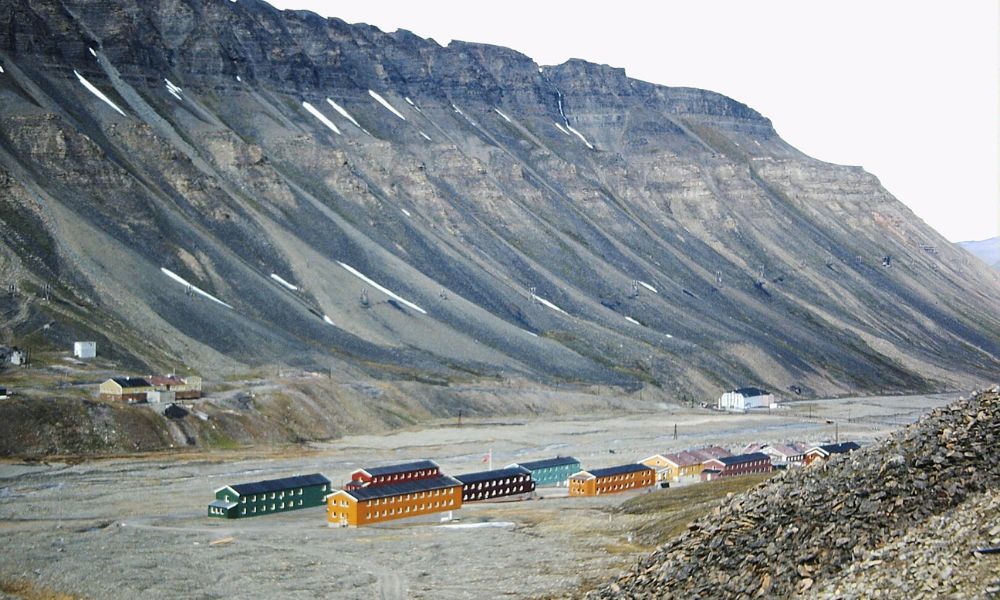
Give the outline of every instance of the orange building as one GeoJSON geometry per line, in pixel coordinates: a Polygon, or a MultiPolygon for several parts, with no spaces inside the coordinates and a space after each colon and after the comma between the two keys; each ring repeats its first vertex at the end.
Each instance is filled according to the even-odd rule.
{"type": "Polygon", "coordinates": [[[624,492],[629,490],[645,488],[655,485],[656,477],[656,469],[637,463],[602,469],[597,469],[586,471],[581,471],[571,476],[569,480],[569,496],[592,496],[624,492]]]}
{"type": "Polygon", "coordinates": [[[328,524],[332,526],[360,526],[454,510],[462,506],[463,483],[449,476],[441,476],[433,478],[412,480],[399,483],[340,490],[327,496],[328,524]]]}

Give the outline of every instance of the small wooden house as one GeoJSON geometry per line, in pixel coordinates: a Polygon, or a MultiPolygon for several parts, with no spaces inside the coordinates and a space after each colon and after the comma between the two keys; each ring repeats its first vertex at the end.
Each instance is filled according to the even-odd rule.
{"type": "Polygon", "coordinates": [[[228,485],[215,490],[215,500],[208,505],[208,516],[222,518],[238,518],[263,515],[323,505],[325,496],[329,494],[331,487],[330,480],[320,474],[305,475],[233,485],[228,485]]]}
{"type": "Polygon", "coordinates": [[[358,469],[351,474],[351,479],[343,488],[354,490],[372,486],[395,484],[404,482],[437,477],[441,475],[439,464],[431,460],[422,460],[406,463],[396,464],[387,466],[358,469]]]}
{"type": "Polygon", "coordinates": [[[506,468],[521,467],[529,471],[532,479],[537,487],[556,486],[567,486],[571,475],[581,470],[581,462],[576,458],[568,456],[510,464],[506,468]]]}
{"type": "Polygon", "coordinates": [[[202,395],[202,379],[197,376],[190,376],[183,378],[178,377],[175,375],[168,375],[166,376],[152,376],[148,379],[150,383],[157,391],[164,392],[172,392],[177,400],[199,399],[202,395]]]}
{"type": "Polygon", "coordinates": [[[442,475],[437,477],[411,478],[390,484],[372,485],[350,490],[346,489],[334,492],[326,496],[328,524],[332,526],[361,526],[394,520],[414,518],[461,508],[463,484],[455,478],[442,475]]]}
{"type": "Polygon", "coordinates": [[[520,466],[458,475],[454,478],[463,483],[462,503],[500,498],[508,498],[530,494],[535,488],[535,484],[532,480],[531,472],[520,466]]]}
{"type": "Polygon", "coordinates": [[[117,377],[106,380],[99,387],[100,398],[109,401],[122,401],[130,403],[146,402],[146,396],[148,392],[153,391],[153,387],[146,379],[133,377],[117,377]]]}
{"type": "Polygon", "coordinates": [[[571,476],[569,482],[569,496],[592,496],[623,492],[654,486],[656,481],[656,470],[640,463],[636,463],[601,469],[594,469],[587,471],[581,471],[571,476]]]}
{"type": "Polygon", "coordinates": [[[805,454],[804,459],[804,463],[808,465],[817,460],[824,460],[835,454],[845,454],[861,448],[856,442],[844,442],[842,443],[830,444],[811,447],[805,454]]]}

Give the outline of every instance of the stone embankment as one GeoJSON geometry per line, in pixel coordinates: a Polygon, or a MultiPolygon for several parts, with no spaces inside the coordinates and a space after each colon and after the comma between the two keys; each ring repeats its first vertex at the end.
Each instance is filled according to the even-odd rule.
{"type": "Polygon", "coordinates": [[[587,599],[624,598],[729,598],[822,597],[851,598],[884,597],[992,597],[997,594],[1000,565],[998,555],[973,554],[973,549],[1000,544],[1000,517],[997,512],[1000,483],[1000,396],[996,388],[936,410],[880,443],[772,479],[744,495],[728,498],[712,513],[690,524],[688,531],[641,561],[629,572],[587,595],[587,599]]]}

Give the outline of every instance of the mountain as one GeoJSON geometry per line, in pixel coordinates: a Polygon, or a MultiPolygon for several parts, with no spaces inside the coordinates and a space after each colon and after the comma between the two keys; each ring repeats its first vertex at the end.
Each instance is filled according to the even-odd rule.
{"type": "Polygon", "coordinates": [[[258,0],[0,0],[0,279],[18,287],[0,301],[4,341],[64,348],[74,339],[97,339],[100,352],[133,369],[164,369],[176,364],[212,376],[274,364],[443,383],[456,376],[635,386],[656,385],[677,397],[693,398],[748,384],[812,395],[884,390],[965,389],[995,376],[1000,366],[1000,277],[926,226],[863,169],[815,161],[782,141],[767,118],[735,100],[704,90],[667,87],[630,79],[623,70],[576,60],[545,68],[511,49],[461,42],[443,46],[401,30],[393,33],[298,11],[280,11],[258,0]]]}
{"type": "Polygon", "coordinates": [[[969,241],[959,242],[958,245],[968,251],[981,260],[995,269],[1000,270],[1000,237],[993,238],[977,241],[969,241]]]}

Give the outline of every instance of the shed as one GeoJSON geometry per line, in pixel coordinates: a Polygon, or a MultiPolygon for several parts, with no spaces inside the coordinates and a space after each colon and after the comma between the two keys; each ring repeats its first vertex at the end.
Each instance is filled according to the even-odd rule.
{"type": "Polygon", "coordinates": [[[85,359],[96,358],[96,341],[74,341],[73,356],[78,358],[85,359]]]}

